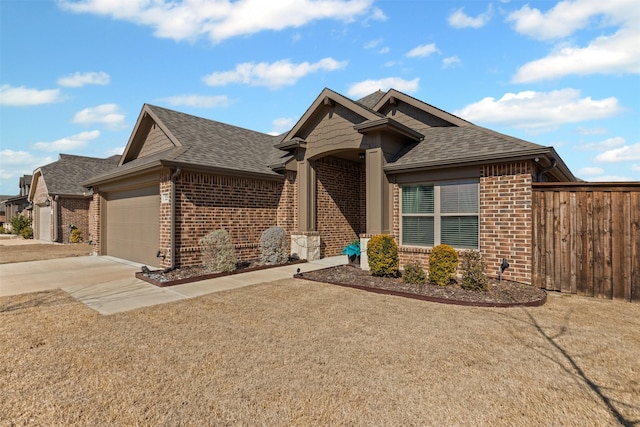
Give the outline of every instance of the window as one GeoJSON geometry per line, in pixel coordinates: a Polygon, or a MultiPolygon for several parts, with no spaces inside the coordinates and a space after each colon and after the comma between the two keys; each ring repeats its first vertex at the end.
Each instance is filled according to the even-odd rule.
{"type": "Polygon", "coordinates": [[[424,184],[403,186],[401,190],[401,241],[403,245],[424,246],[434,246],[442,243],[461,249],[477,249],[479,245],[479,200],[478,182],[454,182],[452,183],[424,184]]]}

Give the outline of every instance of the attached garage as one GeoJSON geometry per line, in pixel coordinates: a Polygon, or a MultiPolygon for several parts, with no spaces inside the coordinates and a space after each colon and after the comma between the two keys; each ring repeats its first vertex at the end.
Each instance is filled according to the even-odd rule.
{"type": "Polygon", "coordinates": [[[106,193],[106,225],[105,254],[155,267],[159,265],[157,254],[159,248],[160,228],[159,224],[160,204],[159,185],[130,190],[106,193]]]}
{"type": "Polygon", "coordinates": [[[35,237],[40,240],[47,241],[51,241],[51,206],[41,206],[35,205],[36,214],[37,234],[35,237]]]}

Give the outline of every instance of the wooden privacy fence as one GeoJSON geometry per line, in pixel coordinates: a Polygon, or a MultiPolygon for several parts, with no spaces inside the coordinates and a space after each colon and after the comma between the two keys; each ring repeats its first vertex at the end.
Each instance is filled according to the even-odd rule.
{"type": "Polygon", "coordinates": [[[640,301],[640,183],[534,183],[532,198],[533,223],[532,250],[532,280],[534,285],[544,289],[612,299],[623,299],[629,301],[640,301]]]}

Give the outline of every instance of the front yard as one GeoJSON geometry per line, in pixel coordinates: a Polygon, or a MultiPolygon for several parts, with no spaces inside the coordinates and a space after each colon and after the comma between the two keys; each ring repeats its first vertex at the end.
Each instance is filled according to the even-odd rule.
{"type": "Polygon", "coordinates": [[[633,425],[640,421],[640,305],[570,296],[550,296],[545,306],[533,308],[490,309],[442,305],[292,279],[281,281],[103,317],[59,291],[0,298],[0,425],[354,425],[633,425]]]}

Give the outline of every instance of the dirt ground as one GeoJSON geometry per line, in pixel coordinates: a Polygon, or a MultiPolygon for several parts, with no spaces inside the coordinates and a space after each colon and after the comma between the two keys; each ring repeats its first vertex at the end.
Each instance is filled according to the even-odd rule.
{"type": "Polygon", "coordinates": [[[577,426],[640,425],[640,304],[552,295],[543,307],[498,309],[452,306],[382,295],[320,283],[290,279],[104,317],[72,299],[61,290],[0,298],[0,425],[372,425],[577,426]]]}
{"type": "Polygon", "coordinates": [[[0,244],[0,264],[14,263],[41,260],[53,259],[74,256],[85,256],[91,254],[92,248],[88,243],[66,244],[38,244],[40,243],[29,244],[28,241],[21,241],[20,244],[6,244],[9,242],[0,242],[5,244],[0,244]]]}

